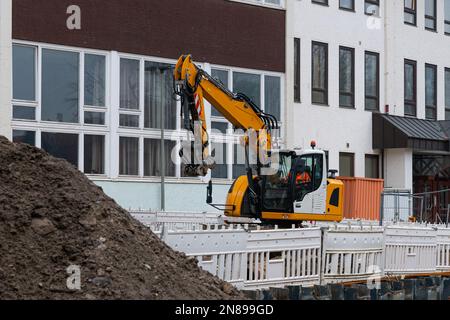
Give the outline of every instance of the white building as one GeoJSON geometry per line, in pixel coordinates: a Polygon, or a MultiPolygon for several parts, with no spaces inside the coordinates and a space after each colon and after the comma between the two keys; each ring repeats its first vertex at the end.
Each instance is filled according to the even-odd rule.
{"type": "Polygon", "coordinates": [[[11,49],[12,41],[11,43],[12,23],[12,5],[11,0],[2,0],[0,3],[0,135],[11,137],[11,68],[12,62],[11,49]]]}
{"type": "Polygon", "coordinates": [[[376,178],[384,178],[386,187],[420,191],[426,189],[423,182],[445,169],[449,153],[446,123],[437,120],[450,120],[450,113],[446,112],[450,105],[450,21],[450,1],[446,0],[389,0],[308,0],[304,1],[287,1],[286,115],[288,132],[286,136],[288,146],[306,148],[312,140],[317,140],[318,146],[329,152],[329,167],[340,171],[340,175],[376,178]],[[427,172],[425,162],[435,170],[427,172]],[[422,121],[416,119],[428,119],[432,121],[422,121]],[[403,117],[392,117],[386,114],[403,117]]]}

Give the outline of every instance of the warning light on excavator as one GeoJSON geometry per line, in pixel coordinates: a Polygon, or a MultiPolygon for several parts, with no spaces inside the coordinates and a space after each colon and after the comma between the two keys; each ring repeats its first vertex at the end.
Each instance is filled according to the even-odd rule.
{"type": "Polygon", "coordinates": [[[312,149],[315,149],[316,145],[316,141],[314,140],[312,140],[310,145],[312,149]]]}

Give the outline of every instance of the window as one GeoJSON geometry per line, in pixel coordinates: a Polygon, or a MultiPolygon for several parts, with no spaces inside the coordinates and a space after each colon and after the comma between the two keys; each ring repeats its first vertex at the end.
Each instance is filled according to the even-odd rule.
{"type": "Polygon", "coordinates": [[[17,100],[34,101],[36,100],[35,87],[36,89],[36,49],[35,47],[20,45],[13,45],[13,99],[17,100]]]}
{"type": "Polygon", "coordinates": [[[328,45],[324,43],[313,42],[312,45],[312,103],[328,105],[328,45]]]}
{"type": "Polygon", "coordinates": [[[405,60],[404,67],[404,114],[410,116],[416,116],[417,102],[417,72],[416,61],[409,60],[405,60]]]}
{"type": "Polygon", "coordinates": [[[404,20],[405,24],[416,25],[416,9],[417,11],[416,4],[416,0],[404,0],[404,20]]]}
{"type": "MultiPolygon", "coordinates": [[[[229,89],[229,72],[226,70],[212,69],[211,72],[211,76],[215,79],[219,81],[225,88],[229,89]]],[[[222,117],[222,116],[212,105],[211,110],[211,115],[215,117],[222,117]]]]}
{"type": "Polygon", "coordinates": [[[257,106],[261,106],[261,79],[260,75],[246,73],[238,72],[233,72],[233,91],[236,93],[242,93],[249,97],[257,106]]]}
{"type": "Polygon", "coordinates": [[[265,94],[264,111],[269,114],[275,116],[277,120],[281,121],[281,116],[280,112],[281,106],[281,81],[280,77],[272,76],[265,76],[265,94]]]}
{"type": "Polygon", "coordinates": [[[84,172],[87,174],[105,174],[105,136],[99,135],[84,135],[84,172]]]}
{"type": "Polygon", "coordinates": [[[59,133],[41,132],[41,148],[49,153],[55,157],[65,159],[76,167],[78,168],[78,134],[59,133]]]}
{"type": "Polygon", "coordinates": [[[300,67],[301,57],[301,42],[299,38],[294,38],[294,102],[298,102],[298,104],[301,100],[301,71],[300,67]]]}
{"type": "Polygon", "coordinates": [[[164,112],[164,129],[176,129],[176,123],[177,111],[176,101],[173,96],[173,65],[153,62],[145,62],[145,89],[144,112],[144,128],[161,128],[161,112],[164,112]]]}
{"type": "Polygon", "coordinates": [[[213,142],[212,145],[211,155],[215,158],[216,165],[212,171],[212,178],[220,178],[224,179],[228,178],[227,151],[227,144],[223,143],[219,143],[213,142]]]}
{"type": "Polygon", "coordinates": [[[343,177],[354,177],[354,154],[352,153],[340,153],[339,156],[339,175],[343,177]]]}
{"type": "Polygon", "coordinates": [[[122,127],[139,128],[139,115],[125,114],[120,114],[119,119],[119,125],[122,127]]]}
{"type": "Polygon", "coordinates": [[[450,0],[445,0],[445,5],[444,3],[445,9],[444,8],[445,12],[444,16],[445,21],[445,33],[449,35],[450,35],[450,0]]]}
{"type": "Polygon", "coordinates": [[[379,177],[379,156],[377,155],[366,155],[365,158],[365,177],[371,179],[378,179],[379,177]]]}
{"type": "Polygon", "coordinates": [[[379,79],[379,53],[367,52],[365,54],[365,109],[371,111],[379,111],[379,94],[380,90],[379,79]]]}
{"type": "Polygon", "coordinates": [[[433,120],[437,119],[437,65],[426,64],[425,69],[425,96],[426,100],[425,104],[426,108],[426,119],[433,120]]]}
{"type": "Polygon", "coordinates": [[[312,4],[313,3],[324,5],[328,5],[328,0],[312,0],[312,4]]]}
{"type": "Polygon", "coordinates": [[[340,9],[354,11],[355,9],[355,4],[354,0],[339,0],[339,7],[340,9]]]}
{"type": "Polygon", "coordinates": [[[75,52],[61,51],[57,50],[43,49],[42,52],[42,101],[41,120],[46,121],[74,123],[79,123],[79,54],[75,52]]]}
{"type": "Polygon", "coordinates": [[[365,0],[365,14],[370,15],[379,16],[380,6],[380,1],[378,0],[365,0]]]}
{"type": "MultiPolygon", "coordinates": [[[[144,176],[162,176],[161,167],[161,140],[155,139],[144,139],[144,176]]],[[[172,177],[176,176],[176,168],[175,164],[172,159],[172,151],[176,146],[176,141],[165,140],[164,143],[164,150],[163,150],[165,157],[164,176],[172,177]]]]}
{"type": "Polygon", "coordinates": [[[85,112],[84,113],[84,120],[85,124],[98,125],[105,125],[105,113],[103,112],[93,112],[87,111],[85,112]]]}
{"type": "Polygon", "coordinates": [[[425,28],[429,30],[436,31],[437,23],[436,25],[437,16],[436,18],[437,13],[436,6],[436,0],[425,0],[425,28]]]}
{"type": "Polygon", "coordinates": [[[450,120],[450,68],[446,68],[445,71],[445,104],[446,114],[445,118],[446,120],[450,120]]]}
{"type": "Polygon", "coordinates": [[[135,175],[135,176],[139,175],[139,138],[129,137],[120,137],[119,144],[119,169],[120,167],[119,174],[122,175],[135,175]]]}
{"type": "Polygon", "coordinates": [[[13,108],[13,119],[16,120],[35,120],[36,115],[35,114],[35,107],[25,106],[14,105],[13,108]]]}
{"type": "Polygon", "coordinates": [[[308,194],[313,192],[319,189],[322,183],[323,177],[323,156],[317,154],[313,155],[302,155],[299,160],[302,161],[304,166],[304,171],[300,171],[296,173],[295,186],[295,201],[303,201],[304,197],[308,194]]]}
{"type": "Polygon", "coordinates": [[[35,146],[35,132],[33,131],[17,130],[13,130],[13,142],[18,143],[23,143],[31,145],[31,146],[35,146]]]}
{"type": "Polygon", "coordinates": [[[354,49],[352,48],[340,47],[339,52],[339,105],[342,107],[353,108],[355,107],[354,98],[354,81],[354,49]]]}
{"type": "Polygon", "coordinates": [[[89,54],[86,54],[84,64],[84,102],[85,106],[92,106],[105,107],[105,91],[106,81],[105,56],[89,54]]]}
{"type": "Polygon", "coordinates": [[[246,175],[245,153],[245,149],[242,145],[238,144],[234,144],[233,147],[234,147],[233,156],[233,168],[232,173],[233,171],[233,179],[235,179],[239,177],[239,176],[246,175]]]}
{"type": "Polygon", "coordinates": [[[120,108],[125,109],[139,110],[139,90],[140,78],[139,73],[140,67],[140,62],[137,60],[127,59],[121,58],[120,61],[120,108]]]}

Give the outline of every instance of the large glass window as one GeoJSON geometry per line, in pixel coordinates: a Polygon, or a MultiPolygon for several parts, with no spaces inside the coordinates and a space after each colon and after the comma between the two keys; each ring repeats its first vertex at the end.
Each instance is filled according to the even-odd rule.
{"type": "Polygon", "coordinates": [[[371,111],[379,111],[379,95],[380,91],[379,78],[379,53],[367,52],[365,54],[365,109],[371,111]]]}
{"type": "Polygon", "coordinates": [[[281,107],[281,81],[280,77],[274,76],[265,76],[265,104],[264,111],[269,114],[270,114],[276,117],[278,121],[281,121],[281,115],[280,111],[281,107]]]}
{"type": "Polygon", "coordinates": [[[212,145],[211,155],[214,157],[216,164],[215,168],[212,171],[212,178],[219,178],[226,179],[228,176],[227,153],[227,144],[225,143],[219,143],[213,142],[212,145]]]}
{"type": "Polygon", "coordinates": [[[339,56],[339,105],[342,107],[352,108],[355,106],[354,101],[354,49],[352,48],[340,47],[339,56]]]}
{"type": "Polygon", "coordinates": [[[353,0],[339,0],[339,8],[341,9],[353,11],[355,10],[355,1],[353,0]]]}
{"type": "Polygon", "coordinates": [[[84,172],[87,174],[105,174],[105,136],[101,135],[84,135],[84,172]]]}
{"type": "Polygon", "coordinates": [[[36,85],[36,49],[35,47],[20,45],[13,45],[13,99],[20,100],[35,101],[36,99],[35,89],[36,85]]]}
{"type": "Polygon", "coordinates": [[[139,110],[140,75],[139,77],[140,62],[137,60],[121,58],[120,61],[120,108],[124,109],[128,109],[139,110]]]}
{"type": "MultiPolygon", "coordinates": [[[[213,69],[211,71],[211,76],[216,80],[220,82],[225,88],[229,89],[229,76],[228,71],[225,70],[213,69]]],[[[211,115],[215,117],[222,117],[222,116],[212,105],[211,110],[211,115]]]]}
{"type": "Polygon", "coordinates": [[[425,69],[425,92],[426,104],[425,102],[426,110],[426,119],[433,120],[437,119],[437,65],[426,64],[425,69]]]}
{"type": "Polygon", "coordinates": [[[321,104],[328,104],[328,45],[324,43],[313,42],[312,45],[312,103],[321,104]]]}
{"type": "Polygon", "coordinates": [[[339,156],[339,175],[343,177],[354,177],[354,154],[352,153],[340,153],[339,156]]]}
{"type": "Polygon", "coordinates": [[[436,22],[437,16],[436,18],[437,13],[436,6],[436,0],[425,0],[425,28],[429,30],[436,31],[436,22]]]}
{"type": "Polygon", "coordinates": [[[417,9],[416,4],[416,0],[404,0],[404,22],[407,24],[416,25],[416,11],[417,9]]]}
{"type": "MultiPolygon", "coordinates": [[[[161,176],[161,140],[155,139],[144,139],[144,176],[161,176]]],[[[176,166],[171,157],[172,151],[176,145],[175,141],[164,140],[164,149],[165,161],[164,174],[165,176],[174,177],[176,174],[176,166]]]]}
{"type": "Polygon", "coordinates": [[[42,96],[41,119],[44,121],[64,122],[73,123],[78,123],[79,119],[79,54],[74,52],[62,51],[57,50],[43,49],[42,52],[42,96]]]}
{"type": "Polygon", "coordinates": [[[164,112],[164,129],[176,129],[176,119],[177,115],[176,108],[176,101],[173,95],[173,65],[153,62],[145,62],[145,91],[144,114],[144,128],[161,128],[161,112],[164,112]]]}
{"type": "Polygon", "coordinates": [[[411,60],[405,60],[404,67],[404,114],[411,116],[416,116],[417,96],[417,85],[416,87],[417,79],[416,62],[411,60]]]}
{"type": "Polygon", "coordinates": [[[365,176],[366,178],[377,179],[379,178],[379,156],[377,155],[366,155],[365,158],[365,176]]]}
{"type": "Polygon", "coordinates": [[[139,138],[129,137],[120,137],[119,148],[119,174],[122,175],[135,175],[135,176],[139,175],[139,138]]]}
{"type": "Polygon", "coordinates": [[[445,118],[446,120],[450,120],[450,68],[446,68],[445,71],[445,102],[446,116],[445,118]]]}
{"type": "Polygon", "coordinates": [[[78,134],[59,133],[41,132],[41,148],[57,158],[61,158],[66,160],[78,168],[78,134]]]}
{"type": "Polygon", "coordinates": [[[100,55],[86,54],[84,62],[85,63],[84,70],[84,104],[88,106],[105,106],[105,94],[106,78],[105,56],[100,55]]]}
{"type": "Polygon", "coordinates": [[[31,146],[35,146],[35,137],[36,135],[34,131],[18,130],[13,130],[13,142],[18,143],[23,143],[31,145],[31,146]]]}
{"type": "Polygon", "coordinates": [[[237,93],[242,93],[249,97],[258,107],[261,107],[261,79],[260,75],[238,72],[233,72],[233,91],[237,93]]]}

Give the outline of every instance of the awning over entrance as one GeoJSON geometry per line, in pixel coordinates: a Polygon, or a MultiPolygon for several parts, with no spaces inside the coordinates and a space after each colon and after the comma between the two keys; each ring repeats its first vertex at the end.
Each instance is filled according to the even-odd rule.
{"type": "Polygon", "coordinates": [[[414,118],[395,116],[384,114],[373,113],[373,149],[384,149],[407,148],[418,150],[442,152],[450,152],[449,138],[450,134],[450,121],[433,121],[414,118]]]}

